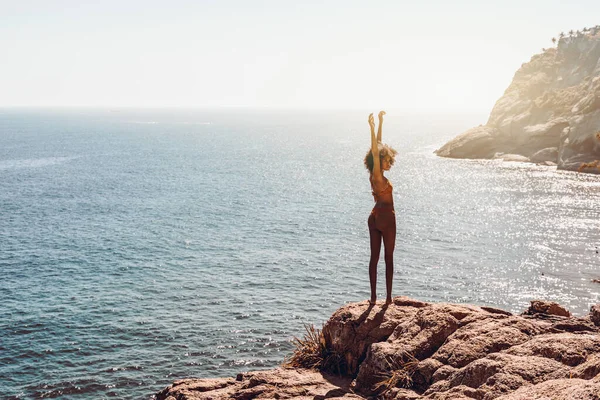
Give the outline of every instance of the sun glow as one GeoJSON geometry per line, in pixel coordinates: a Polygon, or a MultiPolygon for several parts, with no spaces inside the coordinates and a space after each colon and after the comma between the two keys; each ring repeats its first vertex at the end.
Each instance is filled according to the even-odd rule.
{"type": "Polygon", "coordinates": [[[417,110],[489,110],[507,87],[516,69],[542,48],[550,45],[550,37],[566,27],[583,27],[600,9],[596,2],[589,2],[578,14],[564,15],[562,5],[537,1],[522,3],[514,1],[476,3],[467,1],[453,2],[430,1],[418,3],[384,1],[373,4],[333,1],[322,4],[264,1],[259,4],[238,1],[196,2],[175,1],[166,5],[153,2],[130,1],[124,5],[113,0],[94,5],[62,0],[58,6],[39,1],[0,3],[4,23],[0,27],[0,44],[5,52],[0,68],[0,106],[85,106],[204,107],[227,106],[300,108],[397,108],[417,110]],[[539,7],[544,7],[546,18],[538,19],[539,7]]]}

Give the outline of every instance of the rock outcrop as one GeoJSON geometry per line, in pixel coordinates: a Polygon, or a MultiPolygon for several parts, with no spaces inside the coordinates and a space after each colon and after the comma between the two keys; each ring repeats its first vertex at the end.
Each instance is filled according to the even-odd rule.
{"type": "Polygon", "coordinates": [[[179,380],[156,395],[157,400],[173,400],[228,399],[247,400],[257,398],[283,399],[296,398],[314,399],[316,400],[330,398],[351,398],[360,399],[360,395],[352,394],[349,388],[351,379],[304,369],[286,369],[278,368],[273,370],[251,372],[240,374],[235,378],[199,379],[185,379],[179,380]]]}
{"type": "Polygon", "coordinates": [[[501,159],[509,161],[520,161],[551,165],[556,164],[559,169],[596,173],[600,173],[600,164],[593,162],[600,159],[600,25],[589,30],[565,37],[561,37],[556,48],[547,49],[533,57],[516,72],[512,82],[503,95],[496,103],[486,124],[469,130],[458,136],[437,150],[436,154],[443,157],[481,159],[501,159]]]}
{"type": "Polygon", "coordinates": [[[383,398],[401,400],[431,399],[435,400],[466,399],[489,400],[545,399],[600,400],[600,329],[599,306],[593,306],[589,315],[576,317],[554,302],[533,301],[530,308],[519,316],[500,309],[459,304],[427,303],[404,297],[396,297],[390,306],[370,305],[366,302],[348,304],[335,312],[323,328],[318,347],[322,355],[336,361],[336,366],[328,361],[329,371],[316,371],[299,368],[285,368],[240,374],[236,378],[179,380],[156,395],[157,400],[284,398],[321,399],[332,398],[383,398]]]}

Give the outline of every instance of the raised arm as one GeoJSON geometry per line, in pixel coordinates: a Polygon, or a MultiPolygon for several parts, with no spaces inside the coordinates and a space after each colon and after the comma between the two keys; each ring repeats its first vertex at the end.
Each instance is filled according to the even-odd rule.
{"type": "Polygon", "coordinates": [[[375,134],[375,126],[373,114],[371,113],[368,118],[371,134],[371,150],[373,157],[373,177],[379,177],[381,174],[380,165],[379,148],[377,138],[375,134]]]}
{"type": "Polygon", "coordinates": [[[378,115],[379,123],[377,137],[377,142],[381,143],[382,141],[382,132],[383,116],[387,113],[384,111],[380,111],[378,115]]]}

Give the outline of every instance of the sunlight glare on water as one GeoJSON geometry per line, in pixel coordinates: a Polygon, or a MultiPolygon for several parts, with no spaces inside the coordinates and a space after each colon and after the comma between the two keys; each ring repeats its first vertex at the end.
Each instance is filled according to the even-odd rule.
{"type": "MultiPolygon", "coordinates": [[[[147,398],[177,378],[231,376],[241,371],[273,367],[292,351],[291,337],[303,335],[304,323],[320,325],[341,305],[369,297],[367,266],[369,256],[367,220],[373,201],[362,159],[370,144],[365,113],[214,111],[4,111],[0,116],[0,331],[0,374],[3,378],[3,393],[10,398],[147,398]]],[[[429,301],[465,302],[522,312],[534,298],[557,301],[578,315],[600,300],[599,270],[600,224],[600,177],[526,164],[436,158],[432,151],[454,135],[485,120],[485,116],[431,116],[388,113],[383,138],[400,152],[389,177],[393,183],[398,229],[394,293],[429,301]]],[[[379,291],[383,296],[383,268],[380,264],[379,291]]]]}

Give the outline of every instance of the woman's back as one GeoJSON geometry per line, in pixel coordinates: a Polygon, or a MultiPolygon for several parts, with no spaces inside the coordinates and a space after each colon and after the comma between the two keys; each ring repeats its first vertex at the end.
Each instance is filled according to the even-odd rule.
{"type": "Polygon", "coordinates": [[[387,178],[383,177],[383,184],[374,184],[372,177],[371,176],[370,181],[372,190],[372,194],[376,203],[376,207],[378,205],[390,204],[393,205],[393,187],[387,178]]]}

